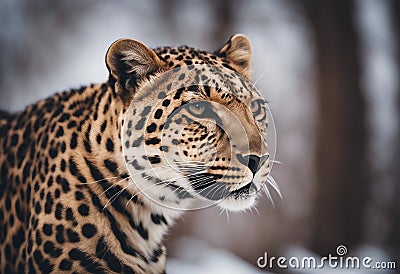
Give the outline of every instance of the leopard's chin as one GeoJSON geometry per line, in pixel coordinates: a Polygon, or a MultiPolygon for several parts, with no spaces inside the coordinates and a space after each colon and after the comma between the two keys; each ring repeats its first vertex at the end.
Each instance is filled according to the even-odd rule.
{"type": "Polygon", "coordinates": [[[256,186],[252,181],[244,186],[236,190],[231,192],[230,194],[219,203],[219,206],[224,209],[235,212],[242,211],[250,208],[254,206],[256,202],[257,190],[256,186]]]}
{"type": "Polygon", "coordinates": [[[228,197],[222,200],[218,205],[223,209],[230,210],[228,211],[235,212],[240,212],[251,208],[255,206],[256,202],[256,195],[251,195],[253,196],[249,196],[241,198],[228,197]]]}

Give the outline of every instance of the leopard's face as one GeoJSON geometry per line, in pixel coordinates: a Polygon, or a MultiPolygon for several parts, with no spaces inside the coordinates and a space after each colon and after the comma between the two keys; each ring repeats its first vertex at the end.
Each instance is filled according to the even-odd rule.
{"type": "MultiPolygon", "coordinates": [[[[266,103],[249,80],[250,46],[246,37],[237,34],[222,49],[213,54],[185,47],[157,49],[151,57],[156,59],[156,64],[152,72],[139,83],[125,116],[122,138],[125,161],[131,177],[139,191],[166,206],[187,209],[192,207],[193,201],[201,201],[218,202],[221,207],[236,211],[254,206],[258,192],[266,181],[270,171],[269,156],[266,140],[267,124],[267,114],[266,103]]],[[[130,83],[126,78],[124,83],[130,83]]]]}

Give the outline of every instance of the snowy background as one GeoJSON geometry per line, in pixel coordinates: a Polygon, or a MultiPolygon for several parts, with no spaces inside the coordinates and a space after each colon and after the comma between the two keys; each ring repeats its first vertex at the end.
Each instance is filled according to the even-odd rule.
{"type": "MultiPolygon", "coordinates": [[[[0,0],[0,109],[11,111],[21,110],[27,105],[56,92],[83,85],[105,81],[108,75],[104,62],[104,56],[109,45],[118,38],[127,37],[141,41],[151,47],[185,44],[212,51],[218,48],[234,33],[243,33],[251,39],[253,50],[253,80],[268,101],[274,117],[278,138],[276,159],[284,164],[274,166],[272,174],[280,186],[283,196],[282,202],[274,195],[277,205],[274,209],[266,198],[260,199],[258,210],[244,214],[221,214],[217,207],[188,213],[172,230],[167,240],[170,258],[168,264],[169,273],[266,273],[257,267],[257,258],[267,252],[274,255],[307,256],[313,249],[319,255],[313,243],[314,210],[320,206],[314,201],[321,183],[316,176],[317,163],[315,157],[318,120],[316,40],[313,29],[307,19],[303,5],[314,1],[261,0],[241,1],[197,1],[193,0],[155,1],[28,1],[0,0]]],[[[350,252],[357,254],[367,251],[368,256],[397,261],[397,269],[400,269],[399,236],[392,242],[395,219],[400,219],[397,199],[399,179],[397,169],[399,164],[396,150],[399,140],[399,82],[398,53],[399,33],[396,28],[393,9],[389,0],[360,0],[354,2],[354,23],[360,47],[357,52],[360,58],[361,72],[353,81],[360,81],[362,94],[367,106],[366,114],[368,139],[367,150],[369,178],[367,205],[363,211],[362,234],[358,242],[350,244],[350,252]]],[[[332,254],[343,239],[335,239],[337,244],[331,247],[332,254]]],[[[308,273],[307,271],[299,272],[285,270],[285,273],[308,273]]],[[[279,268],[272,272],[283,272],[279,268]]],[[[338,273],[337,269],[328,273],[338,273]]]]}

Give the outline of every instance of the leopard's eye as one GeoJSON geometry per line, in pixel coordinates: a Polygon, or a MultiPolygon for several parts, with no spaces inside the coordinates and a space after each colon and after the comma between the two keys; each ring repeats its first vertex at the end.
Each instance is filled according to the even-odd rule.
{"type": "Polygon", "coordinates": [[[261,110],[261,106],[259,101],[257,100],[253,101],[251,103],[251,110],[253,114],[253,115],[258,116],[256,115],[260,114],[261,110]]]}
{"type": "Polygon", "coordinates": [[[195,116],[199,117],[204,116],[209,108],[209,104],[205,102],[199,101],[201,102],[197,102],[188,104],[187,108],[190,113],[195,116]]]}
{"type": "Polygon", "coordinates": [[[256,121],[262,123],[263,125],[265,121],[267,116],[267,106],[265,101],[261,99],[257,99],[257,100],[252,101],[250,107],[252,114],[256,121]]]}

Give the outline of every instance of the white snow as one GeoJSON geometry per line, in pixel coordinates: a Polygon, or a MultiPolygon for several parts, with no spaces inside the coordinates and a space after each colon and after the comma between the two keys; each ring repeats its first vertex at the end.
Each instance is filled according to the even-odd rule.
{"type": "Polygon", "coordinates": [[[249,264],[233,254],[223,249],[214,248],[202,241],[193,238],[183,237],[174,242],[174,251],[173,256],[167,260],[167,273],[176,274],[182,274],[186,273],[197,274],[268,274],[268,273],[259,269],[254,265],[249,264]]]}

